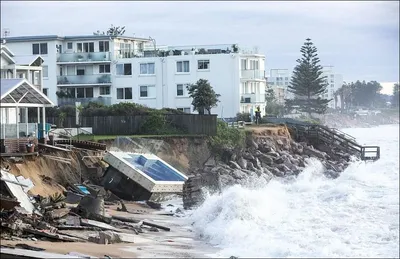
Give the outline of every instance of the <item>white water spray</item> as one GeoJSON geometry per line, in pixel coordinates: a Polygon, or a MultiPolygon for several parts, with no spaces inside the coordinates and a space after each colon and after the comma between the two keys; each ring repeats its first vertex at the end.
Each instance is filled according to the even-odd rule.
{"type": "Polygon", "coordinates": [[[374,163],[354,162],[336,179],[328,179],[322,174],[323,166],[319,161],[312,159],[296,181],[288,182],[273,180],[263,188],[249,188],[234,186],[224,190],[221,194],[208,197],[202,206],[195,210],[188,219],[192,222],[196,232],[201,238],[222,250],[215,256],[228,257],[232,255],[242,257],[399,257],[399,154],[398,125],[366,129],[350,129],[345,131],[357,138],[358,143],[381,146],[381,159],[374,163]]]}

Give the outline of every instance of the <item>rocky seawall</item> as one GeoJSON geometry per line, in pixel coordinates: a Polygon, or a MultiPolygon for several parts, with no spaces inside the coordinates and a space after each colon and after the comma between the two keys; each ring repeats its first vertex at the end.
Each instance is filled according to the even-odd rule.
{"type": "Polygon", "coordinates": [[[318,158],[323,164],[325,168],[325,175],[330,178],[336,178],[348,166],[352,155],[331,151],[326,147],[324,152],[316,149],[312,146],[304,142],[298,143],[293,141],[288,130],[284,127],[277,127],[276,131],[270,130],[259,130],[247,135],[246,144],[244,148],[238,149],[226,149],[218,156],[211,156],[201,168],[193,168],[189,173],[189,178],[184,186],[183,195],[184,208],[190,208],[199,204],[204,200],[205,192],[219,192],[225,188],[236,184],[247,185],[250,179],[254,180],[259,184],[266,184],[274,177],[293,179],[306,167],[308,158],[318,158]]]}

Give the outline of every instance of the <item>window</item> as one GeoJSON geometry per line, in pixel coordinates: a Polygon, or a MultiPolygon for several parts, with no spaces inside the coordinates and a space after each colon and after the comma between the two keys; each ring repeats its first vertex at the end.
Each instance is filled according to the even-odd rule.
{"type": "Polygon", "coordinates": [[[44,95],[48,96],[48,88],[43,88],[42,91],[44,95]]]}
{"type": "Polygon", "coordinates": [[[76,75],[85,75],[85,67],[79,66],[77,68],[76,75]]]}
{"type": "Polygon", "coordinates": [[[274,85],[274,82],[268,82],[268,84],[273,85],[274,85]]]}
{"type": "Polygon", "coordinates": [[[257,60],[250,60],[250,70],[258,70],[259,68],[259,61],[257,60]]]}
{"type": "Polygon", "coordinates": [[[40,54],[48,54],[48,50],[47,47],[48,47],[47,43],[41,43],[40,46],[40,54]]]}
{"type": "Polygon", "coordinates": [[[183,92],[184,92],[183,88],[183,84],[178,84],[177,87],[177,96],[183,96],[183,92]]]}
{"type": "Polygon", "coordinates": [[[243,70],[247,70],[247,60],[245,59],[241,59],[241,69],[243,70]]]}
{"type": "Polygon", "coordinates": [[[140,97],[155,97],[155,86],[153,85],[147,85],[143,86],[140,86],[140,97]]]}
{"type": "Polygon", "coordinates": [[[123,95],[124,97],[124,89],[122,88],[117,88],[117,99],[124,99],[123,95]]]}
{"type": "Polygon", "coordinates": [[[75,93],[75,88],[67,88],[67,92],[68,94],[71,98],[75,98],[76,94],[75,93]]]}
{"type": "Polygon", "coordinates": [[[67,48],[68,50],[72,50],[73,48],[73,43],[72,42],[68,42],[67,44],[67,48]]]}
{"type": "Polygon", "coordinates": [[[117,64],[116,67],[116,74],[119,75],[132,75],[131,63],[127,63],[125,64],[117,64]]]}
{"type": "Polygon", "coordinates": [[[107,41],[99,41],[99,52],[109,52],[109,42],[107,41]]]}
{"type": "Polygon", "coordinates": [[[176,109],[185,113],[191,113],[191,108],[190,107],[188,108],[178,108],[176,109]]]}
{"type": "Polygon", "coordinates": [[[209,68],[210,61],[208,60],[198,60],[198,69],[201,70],[208,70],[209,68]]]}
{"type": "Polygon", "coordinates": [[[94,42],[87,42],[85,43],[77,43],[77,52],[94,52],[94,42]]]}
{"type": "Polygon", "coordinates": [[[144,63],[140,64],[140,74],[153,74],[151,75],[155,74],[155,64],[153,63],[144,63]]]}
{"type": "Polygon", "coordinates": [[[110,65],[108,64],[104,64],[106,65],[99,65],[99,73],[110,73],[110,65]]]}
{"type": "Polygon", "coordinates": [[[335,76],[332,74],[329,76],[332,78],[335,76]]]}
{"type": "Polygon", "coordinates": [[[117,88],[117,99],[132,99],[132,88],[117,88]]]}
{"type": "Polygon", "coordinates": [[[285,82],[285,85],[288,85],[288,82],[285,82]]]}
{"type": "Polygon", "coordinates": [[[48,54],[48,52],[47,43],[35,43],[37,44],[32,44],[32,51],[33,55],[37,55],[41,54],[43,55],[48,54]]]}
{"type": "Polygon", "coordinates": [[[334,84],[331,84],[331,88],[335,87],[334,86],[334,84]]]}
{"type": "Polygon", "coordinates": [[[110,95],[110,87],[106,86],[108,87],[100,87],[100,95],[110,95]]]}
{"type": "Polygon", "coordinates": [[[125,88],[125,99],[132,99],[132,88],[125,88]]]}
{"type": "Polygon", "coordinates": [[[177,64],[177,72],[180,73],[186,72],[190,72],[189,67],[189,61],[178,61],[177,64]]]}
{"type": "Polygon", "coordinates": [[[82,52],[83,49],[82,44],[83,43],[77,43],[77,52],[82,52]]]}
{"type": "Polygon", "coordinates": [[[91,87],[89,88],[85,88],[85,97],[88,98],[93,98],[93,88],[91,87]]]}
{"type": "Polygon", "coordinates": [[[76,90],[77,94],[77,98],[84,98],[85,96],[85,88],[77,88],[76,90]]]}
{"type": "Polygon", "coordinates": [[[48,66],[42,66],[42,69],[43,77],[47,78],[48,76],[48,66]]]}
{"type": "Polygon", "coordinates": [[[185,96],[186,94],[186,87],[190,84],[177,84],[177,96],[185,96]]]}
{"type": "Polygon", "coordinates": [[[148,97],[148,91],[147,86],[140,86],[140,97],[148,97]]]}
{"type": "Polygon", "coordinates": [[[285,77],[286,82],[288,80],[290,79],[287,77],[285,77]]]}

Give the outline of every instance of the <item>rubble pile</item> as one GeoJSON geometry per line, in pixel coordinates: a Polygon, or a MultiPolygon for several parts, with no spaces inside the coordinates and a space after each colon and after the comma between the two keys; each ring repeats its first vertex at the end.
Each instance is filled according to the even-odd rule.
{"type": "MultiPolygon", "coordinates": [[[[35,241],[42,240],[57,242],[91,242],[99,244],[126,243],[133,243],[135,235],[147,232],[170,231],[169,228],[145,221],[118,215],[108,215],[105,204],[121,206],[116,210],[128,214],[140,214],[140,211],[129,211],[122,200],[100,186],[93,185],[89,183],[78,185],[69,186],[66,192],[47,197],[29,195],[29,189],[34,186],[29,179],[23,179],[16,177],[5,170],[1,170],[1,183],[2,187],[0,209],[1,240],[31,240],[35,241]]],[[[152,202],[153,207],[162,207],[152,202]]]]}

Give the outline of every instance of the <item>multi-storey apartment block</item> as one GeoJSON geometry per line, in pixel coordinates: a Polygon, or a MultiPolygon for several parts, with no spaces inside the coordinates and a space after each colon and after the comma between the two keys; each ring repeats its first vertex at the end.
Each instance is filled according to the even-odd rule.
{"type": "MultiPolygon", "coordinates": [[[[294,94],[288,91],[292,74],[288,69],[271,69],[270,74],[267,78],[267,84],[272,87],[275,93],[277,99],[279,103],[284,104],[284,99],[290,99],[294,98],[294,94]]],[[[335,93],[343,84],[343,76],[334,72],[332,66],[324,66],[322,75],[326,77],[326,81],[328,85],[325,93],[320,97],[333,100],[327,106],[331,108],[336,108],[339,104],[335,99],[335,93]]]]}
{"type": "Polygon", "coordinates": [[[212,109],[212,113],[217,114],[221,117],[233,117],[239,112],[249,112],[259,106],[264,111],[265,103],[265,75],[264,70],[265,56],[260,54],[255,50],[251,51],[241,50],[236,44],[205,46],[155,46],[150,39],[135,38],[122,36],[91,35],[89,36],[68,36],[64,37],[54,36],[10,37],[5,39],[7,45],[20,55],[30,56],[39,54],[44,59],[43,70],[44,77],[43,84],[43,90],[51,100],[60,105],[97,101],[108,105],[120,102],[134,102],[154,108],[177,108],[187,112],[193,112],[192,101],[188,96],[186,85],[195,83],[199,79],[207,79],[217,93],[221,95],[218,107],[212,109]]]}
{"type": "Polygon", "coordinates": [[[286,90],[290,82],[291,76],[291,74],[288,69],[270,69],[270,74],[267,78],[267,83],[274,91],[276,99],[279,104],[283,104],[285,103],[285,99],[288,99],[293,98],[293,94],[286,90]]]}

